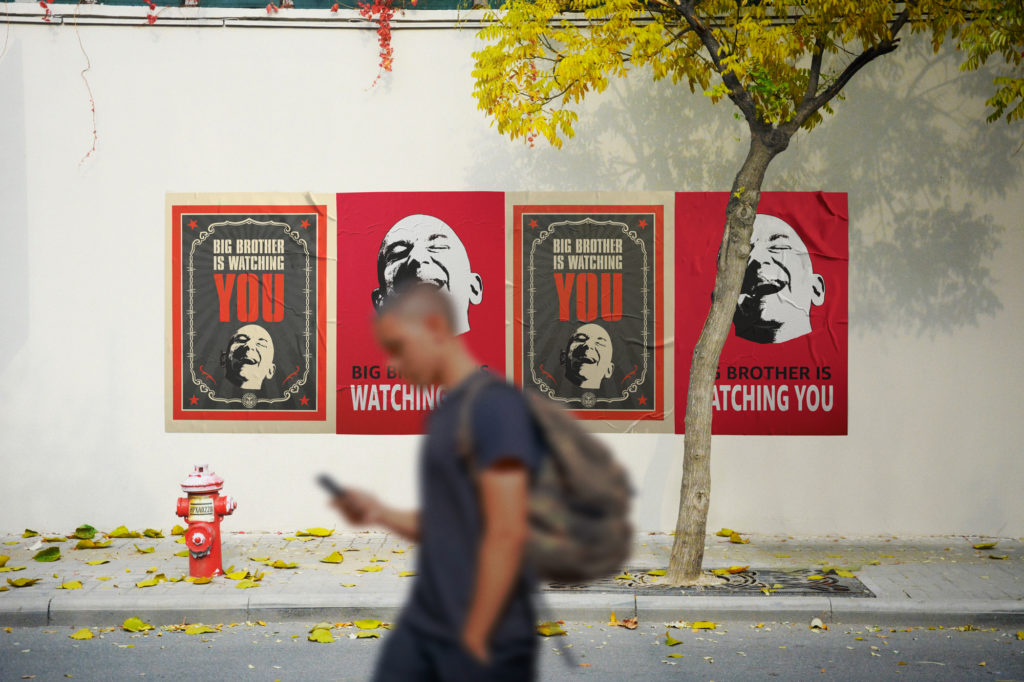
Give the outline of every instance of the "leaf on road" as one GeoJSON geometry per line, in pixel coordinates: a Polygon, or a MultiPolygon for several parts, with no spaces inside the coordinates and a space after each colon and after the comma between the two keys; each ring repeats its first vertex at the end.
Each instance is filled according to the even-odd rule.
{"type": "Polygon", "coordinates": [[[122,525],[107,534],[110,538],[141,538],[142,534],[137,531],[130,531],[127,527],[122,525]]]}
{"type": "Polygon", "coordinates": [[[249,557],[250,561],[260,562],[260,563],[269,561],[271,557],[267,556],[265,557],[249,557]]]}
{"type": "Polygon", "coordinates": [[[0,555],[0,567],[4,567],[9,560],[11,558],[7,555],[0,555]]]}
{"type": "Polygon", "coordinates": [[[241,580],[249,577],[249,572],[246,570],[239,570],[241,571],[226,572],[223,577],[233,580],[241,580]]]}
{"type": "Polygon", "coordinates": [[[987,549],[991,549],[997,546],[998,541],[991,542],[986,542],[974,544],[972,545],[974,549],[983,550],[987,549]]]}
{"type": "Polygon", "coordinates": [[[562,636],[567,635],[567,632],[562,628],[560,623],[555,621],[548,621],[539,624],[537,627],[537,633],[545,637],[556,636],[562,636]]]}
{"type": "Polygon", "coordinates": [[[177,524],[172,527],[171,532],[171,536],[177,536],[184,535],[186,529],[182,526],[177,524]]]}
{"type": "Polygon", "coordinates": [[[400,571],[398,574],[399,577],[412,577],[416,575],[416,571],[412,570],[407,570],[403,571],[400,571]]]}
{"type": "Polygon", "coordinates": [[[355,634],[355,638],[380,638],[380,633],[376,631],[361,631],[356,633],[355,634]]]}
{"type": "Polygon", "coordinates": [[[1008,559],[1008,555],[1002,555],[990,554],[989,557],[990,559],[999,560],[1004,560],[1008,559]]]}
{"type": "Polygon", "coordinates": [[[674,646],[678,645],[682,643],[682,641],[674,638],[670,635],[668,630],[666,630],[665,635],[665,644],[668,646],[674,646]]]}
{"type": "Polygon", "coordinates": [[[627,619],[617,620],[614,624],[617,626],[632,630],[635,630],[638,626],[638,621],[637,617],[625,618],[627,619]]]}
{"type": "Polygon", "coordinates": [[[33,560],[41,562],[50,562],[58,560],[61,558],[60,553],[60,547],[50,547],[41,550],[34,555],[33,560]]]}
{"type": "Polygon", "coordinates": [[[379,572],[384,569],[380,566],[365,566],[357,569],[358,571],[363,572],[379,572]]]}
{"type": "Polygon", "coordinates": [[[140,588],[145,588],[155,586],[160,583],[166,581],[166,576],[161,573],[155,575],[151,578],[140,581],[136,583],[136,586],[140,588]]]}
{"type": "Polygon", "coordinates": [[[92,539],[98,530],[89,524],[84,524],[75,529],[72,537],[79,539],[92,539]]]}
{"type": "Polygon", "coordinates": [[[148,538],[155,539],[160,539],[164,538],[162,531],[157,529],[148,528],[143,531],[143,535],[148,538]]]}
{"type": "Polygon", "coordinates": [[[730,574],[738,574],[746,571],[750,568],[749,564],[744,566],[731,566],[726,570],[730,574]]]}
{"type": "Polygon", "coordinates": [[[217,632],[216,628],[201,624],[192,624],[185,627],[184,633],[188,635],[197,635],[217,632]]]}
{"type": "Polygon", "coordinates": [[[198,585],[205,584],[212,582],[212,578],[208,577],[194,577],[190,576],[185,578],[185,581],[194,584],[198,585]]]}
{"type": "Polygon", "coordinates": [[[99,576],[95,578],[97,579],[95,580],[103,581],[107,581],[112,580],[112,576],[99,576]]]}
{"type": "Polygon", "coordinates": [[[260,586],[259,582],[249,579],[244,579],[237,582],[235,586],[238,589],[246,589],[258,587],[260,586]]]}
{"type": "Polygon", "coordinates": [[[308,641],[320,643],[330,643],[335,641],[329,629],[321,628],[315,628],[308,636],[308,641]]]}
{"type": "Polygon", "coordinates": [[[282,560],[276,560],[266,565],[276,569],[296,569],[299,565],[298,563],[294,562],[289,563],[282,560]]]}
{"type": "Polygon", "coordinates": [[[681,658],[685,656],[684,654],[676,653],[667,654],[668,659],[669,658],[681,658]]]}
{"type": "Polygon", "coordinates": [[[731,529],[724,527],[717,531],[715,535],[719,537],[724,537],[729,538],[736,532],[731,529]]]}
{"type": "Polygon", "coordinates": [[[344,562],[344,557],[339,551],[335,551],[326,557],[325,557],[320,560],[323,564],[324,563],[336,564],[344,562]]]}
{"type": "Polygon", "coordinates": [[[39,534],[38,532],[30,529],[25,529],[21,537],[24,538],[29,538],[38,536],[39,534]]]}
{"type": "Polygon", "coordinates": [[[369,561],[372,562],[386,562],[390,561],[388,559],[375,556],[372,556],[369,561]]]}
{"type": "Polygon", "coordinates": [[[85,564],[91,566],[103,565],[110,562],[106,559],[98,559],[94,560],[86,561],[85,564]]]}
{"type": "Polygon", "coordinates": [[[356,587],[357,585],[358,584],[348,583],[344,583],[340,585],[343,587],[356,587]]]}
{"type": "Polygon", "coordinates": [[[83,586],[81,582],[77,580],[71,580],[73,581],[66,582],[58,586],[57,589],[63,589],[67,590],[82,589],[83,586]]]}
{"type": "Polygon", "coordinates": [[[75,549],[79,550],[84,549],[96,549],[110,547],[113,541],[108,540],[104,542],[98,542],[88,539],[82,539],[76,544],[75,549]]]}
{"type": "Polygon", "coordinates": [[[136,617],[130,617],[123,622],[121,627],[128,632],[141,632],[153,629],[153,626],[136,617]]]}
{"type": "Polygon", "coordinates": [[[691,623],[690,627],[694,630],[713,630],[717,627],[717,623],[709,621],[696,621],[691,623]]]}
{"type": "Polygon", "coordinates": [[[392,553],[398,554],[402,554],[405,553],[406,550],[402,549],[394,549],[393,548],[392,553]]]}
{"type": "Polygon", "coordinates": [[[354,626],[360,629],[375,629],[381,627],[382,621],[374,619],[365,619],[363,620],[352,621],[354,626]]]}
{"type": "Polygon", "coordinates": [[[176,552],[175,551],[174,556],[184,558],[189,556],[189,551],[187,550],[181,550],[183,551],[176,552]]]}
{"type": "Polygon", "coordinates": [[[13,579],[7,578],[7,582],[10,586],[18,588],[24,587],[31,586],[35,584],[41,580],[40,578],[23,578],[13,579]]]}
{"type": "Polygon", "coordinates": [[[653,569],[648,571],[647,570],[647,574],[653,576],[664,576],[668,572],[664,569],[653,569]]]}
{"type": "Polygon", "coordinates": [[[729,542],[735,544],[748,544],[750,539],[743,538],[739,533],[733,532],[729,537],[729,542]]]}
{"type": "Polygon", "coordinates": [[[92,632],[87,628],[83,628],[69,635],[69,638],[77,640],[85,640],[92,639],[94,636],[92,632]]]}
{"type": "Polygon", "coordinates": [[[139,547],[136,543],[134,546],[137,552],[147,554],[155,552],[155,547],[139,547]]]}
{"type": "Polygon", "coordinates": [[[0,568],[0,572],[9,572],[25,570],[26,566],[4,566],[0,568]]]}
{"type": "Polygon", "coordinates": [[[61,536],[56,536],[52,537],[43,537],[43,541],[47,543],[60,543],[64,542],[68,539],[61,536]]]}

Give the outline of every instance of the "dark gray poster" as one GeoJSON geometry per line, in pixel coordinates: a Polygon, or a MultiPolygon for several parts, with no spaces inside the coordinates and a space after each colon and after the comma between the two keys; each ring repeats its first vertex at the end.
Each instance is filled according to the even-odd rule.
{"type": "Polygon", "coordinates": [[[586,419],[656,419],[662,416],[663,327],[662,310],[661,234],[663,217],[662,206],[515,206],[514,231],[518,247],[514,303],[521,313],[516,338],[516,382],[535,389],[586,419]]]}
{"type": "Polygon", "coordinates": [[[191,420],[244,419],[264,420],[325,419],[325,256],[326,212],[319,206],[172,206],[174,363],[173,376],[174,418],[191,420]]]}

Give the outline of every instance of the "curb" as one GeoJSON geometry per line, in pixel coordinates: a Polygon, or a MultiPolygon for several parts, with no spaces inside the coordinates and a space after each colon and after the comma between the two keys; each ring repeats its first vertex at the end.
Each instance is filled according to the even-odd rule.
{"type": "MultiPolygon", "coordinates": [[[[891,599],[812,597],[721,597],[654,595],[636,596],[631,593],[544,594],[537,603],[537,618],[606,623],[612,610],[621,617],[632,615],[635,608],[641,622],[685,620],[797,622],[817,617],[828,623],[922,626],[955,625],[1018,626],[1024,624],[1024,600],[964,600],[928,603],[891,599]]],[[[5,598],[0,609],[0,626],[110,626],[134,616],[156,625],[190,622],[298,621],[349,620],[365,617],[394,621],[399,616],[406,595],[402,593],[356,595],[294,594],[285,595],[207,594],[191,603],[174,594],[148,595],[144,598],[119,599],[58,596],[5,598]]]]}

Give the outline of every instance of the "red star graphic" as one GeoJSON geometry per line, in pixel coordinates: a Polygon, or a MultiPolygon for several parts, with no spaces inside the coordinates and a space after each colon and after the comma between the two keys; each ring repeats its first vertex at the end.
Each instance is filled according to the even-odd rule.
{"type": "Polygon", "coordinates": [[[309,220],[305,219],[301,221],[300,226],[306,230],[309,226],[309,220]]]}
{"type": "Polygon", "coordinates": [[[189,403],[192,405],[196,405],[199,401],[199,399],[194,395],[189,398],[189,403]]]}
{"type": "Polygon", "coordinates": [[[529,227],[532,229],[538,227],[538,222],[534,219],[529,221],[529,227]]]}
{"type": "Polygon", "coordinates": [[[637,400],[638,405],[645,406],[647,402],[647,400],[646,396],[642,395],[637,400]]]}
{"type": "Polygon", "coordinates": [[[304,406],[308,405],[309,401],[309,398],[304,395],[299,399],[300,405],[304,406]]]}
{"type": "Polygon", "coordinates": [[[646,228],[647,224],[646,220],[641,219],[638,223],[638,225],[641,229],[646,228]]]}
{"type": "Polygon", "coordinates": [[[188,228],[193,229],[197,228],[197,222],[195,219],[191,219],[188,223],[188,228]]]}

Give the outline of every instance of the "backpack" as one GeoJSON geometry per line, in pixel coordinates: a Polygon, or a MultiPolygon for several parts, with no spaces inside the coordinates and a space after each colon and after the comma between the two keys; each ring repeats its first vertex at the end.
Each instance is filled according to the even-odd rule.
{"type": "MultiPolygon", "coordinates": [[[[548,451],[531,486],[528,515],[529,533],[525,555],[537,578],[562,583],[578,583],[606,577],[619,571],[629,557],[633,542],[633,529],[628,517],[630,499],[634,493],[625,470],[612,456],[610,450],[600,441],[581,427],[571,415],[536,391],[524,391],[523,395],[533,421],[538,427],[548,451]]],[[[456,438],[458,453],[467,463],[471,472],[476,473],[472,428],[472,408],[477,394],[487,386],[503,383],[501,379],[486,371],[468,387],[461,410],[456,438]]]]}

